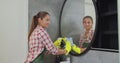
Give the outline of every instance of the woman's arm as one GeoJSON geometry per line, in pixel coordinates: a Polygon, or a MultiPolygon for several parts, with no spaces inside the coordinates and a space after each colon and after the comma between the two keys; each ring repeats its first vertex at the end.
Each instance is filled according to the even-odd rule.
{"type": "Polygon", "coordinates": [[[43,34],[41,38],[43,39],[43,43],[47,50],[54,55],[56,55],[65,54],[66,52],[66,50],[64,49],[58,49],[53,43],[53,42],[50,37],[46,31],[42,32],[43,34]]]}

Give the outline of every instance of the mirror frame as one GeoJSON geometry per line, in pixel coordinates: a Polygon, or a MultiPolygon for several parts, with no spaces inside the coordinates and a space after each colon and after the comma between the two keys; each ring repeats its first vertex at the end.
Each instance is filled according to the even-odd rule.
{"type": "MultiPolygon", "coordinates": [[[[95,28],[93,38],[91,41],[91,42],[88,47],[87,47],[85,51],[84,51],[80,54],[75,53],[71,52],[70,51],[70,55],[76,56],[80,56],[83,55],[88,52],[91,48],[92,44],[95,40],[97,30],[98,18],[98,9],[96,5],[96,3],[97,5],[96,0],[92,0],[95,10],[96,20],[95,28]]],[[[60,12],[59,21],[59,37],[63,37],[62,36],[61,30],[62,32],[61,28],[62,30],[61,25],[62,13],[63,13],[64,7],[67,1],[68,0],[65,0],[63,4],[60,12]]]]}

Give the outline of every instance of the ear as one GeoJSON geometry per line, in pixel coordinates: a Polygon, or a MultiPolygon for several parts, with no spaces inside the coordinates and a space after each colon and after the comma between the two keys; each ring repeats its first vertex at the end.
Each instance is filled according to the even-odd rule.
{"type": "Polygon", "coordinates": [[[41,24],[42,23],[42,19],[40,18],[38,18],[38,24],[41,24]]]}
{"type": "Polygon", "coordinates": [[[38,21],[42,21],[42,19],[40,18],[38,18],[38,21]]]}

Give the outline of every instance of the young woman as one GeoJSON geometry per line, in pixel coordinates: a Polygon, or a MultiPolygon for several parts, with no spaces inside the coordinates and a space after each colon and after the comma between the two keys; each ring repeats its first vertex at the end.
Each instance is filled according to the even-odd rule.
{"type": "Polygon", "coordinates": [[[93,24],[93,20],[91,16],[85,16],[83,19],[83,25],[85,29],[85,31],[82,35],[81,33],[79,44],[80,42],[80,47],[82,48],[86,48],[88,46],[91,41],[93,37],[94,32],[92,28],[93,24]]]}
{"type": "Polygon", "coordinates": [[[59,49],[55,46],[59,46],[60,43],[62,39],[57,39],[59,40],[55,41],[54,45],[46,30],[44,29],[48,28],[48,27],[50,23],[50,16],[48,12],[42,11],[40,12],[36,15],[33,17],[31,28],[28,36],[29,45],[29,49],[27,57],[25,63],[44,63],[43,54],[45,49],[47,50],[54,55],[67,54],[70,52],[71,48],[70,42],[66,42],[68,41],[64,39],[64,40],[66,44],[66,48],[64,49],[59,49]]]}

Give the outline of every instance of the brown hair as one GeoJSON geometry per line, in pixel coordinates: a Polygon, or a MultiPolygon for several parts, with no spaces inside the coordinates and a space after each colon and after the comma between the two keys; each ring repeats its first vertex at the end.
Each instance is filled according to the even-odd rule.
{"type": "Polygon", "coordinates": [[[37,15],[33,16],[31,27],[28,35],[28,42],[29,40],[31,35],[34,30],[38,24],[38,18],[44,19],[43,18],[47,15],[49,15],[49,13],[44,11],[40,11],[42,12],[38,12],[37,15]]]}
{"type": "Polygon", "coordinates": [[[83,18],[83,22],[86,18],[90,18],[93,24],[93,18],[90,16],[86,16],[83,18]]]}

